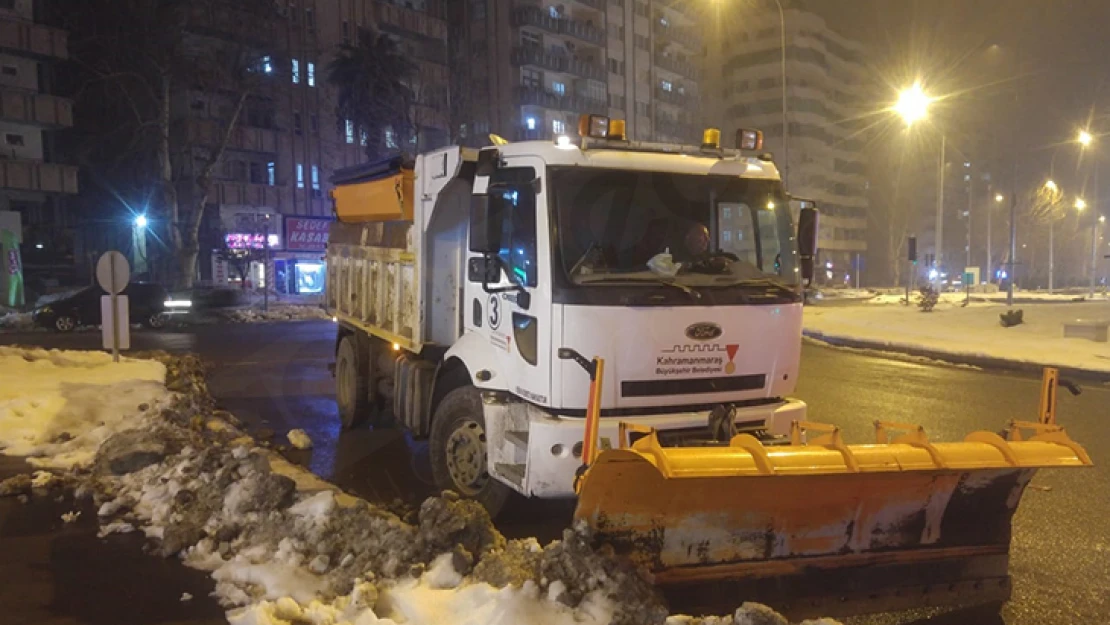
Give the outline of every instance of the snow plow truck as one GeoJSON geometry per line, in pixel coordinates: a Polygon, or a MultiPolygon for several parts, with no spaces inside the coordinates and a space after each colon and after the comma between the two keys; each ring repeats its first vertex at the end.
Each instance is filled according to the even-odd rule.
{"type": "Polygon", "coordinates": [[[804,286],[813,274],[817,242],[817,209],[786,194],[772,155],[763,152],[760,131],[739,130],[734,148],[721,147],[719,130],[706,129],[702,145],[689,146],[631,141],[622,121],[583,115],[576,137],[510,143],[494,135],[486,149],[450,147],[421,154],[411,163],[398,158],[340,171],[332,181],[336,218],[328,237],[326,306],[337,321],[335,376],[337,402],[344,426],[391,421],[428,440],[436,485],[482,502],[494,516],[511,493],[540,498],[577,497],[576,518],[587,522],[597,539],[641,565],[687,611],[713,603],[711,593],[770,602],[793,615],[831,615],[937,605],[1002,602],[1009,597],[1008,558],[1012,517],[1026,485],[1039,467],[1089,467],[1091,459],[1051,418],[1012,423],[1005,432],[975,432],[958,442],[931,442],[920,427],[875,420],[875,442],[847,445],[836,426],[807,421],[805,403],[790,398],[799,374],[804,286]]]}

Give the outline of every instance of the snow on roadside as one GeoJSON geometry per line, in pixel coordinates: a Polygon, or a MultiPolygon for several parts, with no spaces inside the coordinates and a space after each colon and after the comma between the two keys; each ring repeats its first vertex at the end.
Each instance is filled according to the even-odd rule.
{"type": "Polygon", "coordinates": [[[265,312],[259,308],[228,309],[215,311],[218,315],[232,322],[247,323],[300,320],[315,320],[330,319],[331,317],[325,310],[318,305],[307,305],[273,304],[265,312]]]}
{"type": "Polygon", "coordinates": [[[0,330],[31,330],[34,326],[31,312],[7,312],[5,313],[0,313],[0,330]]]}
{"type": "MultiPolygon", "coordinates": [[[[632,565],[595,550],[584,526],[564,531],[563,539],[542,547],[533,539],[507,541],[494,527],[482,506],[449,493],[427,499],[416,514],[403,518],[329,488],[302,492],[284,467],[239,430],[230,415],[214,410],[198,361],[155,354],[156,360],[114,363],[101,354],[0,348],[0,370],[17,372],[18,385],[0,383],[1,424],[16,419],[11,406],[32,407],[47,425],[0,452],[33,451],[42,465],[72,468],[60,477],[44,471],[10,485],[13,494],[75,485],[77,497],[93,497],[102,535],[142,531],[162,556],[178,556],[187,566],[208,571],[216,582],[215,594],[233,625],[368,625],[376,623],[406,623],[412,625],[603,625],[662,625],[668,616],[659,594],[632,565]],[[95,386],[104,405],[76,399],[67,391],[81,385],[95,386]],[[70,415],[65,427],[74,438],[59,444],[51,438],[62,414],[70,415]],[[136,400],[149,400],[147,410],[139,410],[136,400]],[[150,398],[135,392],[135,388],[150,390],[150,398]],[[80,440],[79,450],[63,446],[80,440]]],[[[734,623],[731,615],[717,621],[722,625],[734,623]]]]}
{"type": "Polygon", "coordinates": [[[1087,340],[1063,337],[1063,323],[1081,318],[1110,320],[1110,304],[1102,302],[1033,305],[1024,309],[1024,324],[1009,328],[1001,327],[998,315],[1008,309],[1002,305],[982,303],[964,307],[942,303],[933,313],[923,313],[914,306],[879,306],[809,307],[804,312],[804,327],[809,336],[821,340],[849,339],[868,343],[879,349],[914,349],[960,356],[996,358],[1021,363],[1077,368],[1110,373],[1110,345],[1087,340]]]}
{"type": "Polygon", "coordinates": [[[29,456],[28,462],[34,466],[60,468],[85,467],[91,462],[101,444],[117,432],[137,426],[145,411],[156,409],[168,400],[169,394],[164,385],[166,367],[154,360],[121,359],[121,363],[113,363],[110,355],[99,352],[66,352],[0,347],[0,440],[0,451],[8,455],[29,456]]]}

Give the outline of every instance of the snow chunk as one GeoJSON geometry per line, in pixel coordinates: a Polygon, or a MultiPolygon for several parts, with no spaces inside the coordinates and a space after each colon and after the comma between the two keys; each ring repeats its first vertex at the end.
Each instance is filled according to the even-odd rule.
{"type": "Polygon", "coordinates": [[[292,445],[298,449],[304,450],[311,449],[313,445],[311,438],[308,435],[303,429],[293,429],[288,432],[287,438],[292,445]]]}
{"type": "Polygon", "coordinates": [[[290,513],[306,519],[318,524],[323,524],[336,506],[335,496],[331,491],[325,490],[302,500],[289,508],[290,513]]]}
{"type": "Polygon", "coordinates": [[[435,558],[425,574],[422,581],[432,588],[437,589],[446,589],[458,587],[462,582],[463,578],[455,569],[453,564],[454,554],[450,553],[445,553],[435,558]]]}
{"type": "Polygon", "coordinates": [[[183,592],[179,600],[179,601],[183,602],[187,602],[192,600],[194,596],[187,592],[183,592]]]}
{"type": "Polygon", "coordinates": [[[158,405],[170,396],[164,385],[166,370],[165,365],[153,360],[121,359],[120,363],[113,363],[110,355],[102,352],[82,352],[0,347],[0,369],[6,379],[19,380],[19,384],[0,384],[0,447],[6,455],[29,456],[28,462],[34,466],[60,468],[83,467],[90,463],[101,443],[118,431],[134,428],[145,415],[139,408],[140,404],[158,405]]]}
{"type": "Polygon", "coordinates": [[[101,527],[97,534],[98,538],[103,538],[109,535],[119,533],[121,534],[135,532],[135,528],[131,523],[123,522],[113,522],[101,527]]]}
{"type": "Polygon", "coordinates": [[[64,523],[69,524],[75,522],[81,516],[81,511],[72,511],[61,514],[61,518],[64,523]]]}

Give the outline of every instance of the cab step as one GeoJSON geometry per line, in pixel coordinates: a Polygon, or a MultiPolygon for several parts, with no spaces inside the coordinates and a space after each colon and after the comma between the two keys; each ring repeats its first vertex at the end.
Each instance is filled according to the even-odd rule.
{"type": "Polygon", "coordinates": [[[504,435],[505,439],[517,447],[528,449],[529,434],[528,430],[522,431],[505,430],[504,435]]]}
{"type": "Polygon", "coordinates": [[[522,464],[496,463],[495,467],[497,471],[501,476],[517,485],[522,488],[525,475],[526,465],[522,464]]]}

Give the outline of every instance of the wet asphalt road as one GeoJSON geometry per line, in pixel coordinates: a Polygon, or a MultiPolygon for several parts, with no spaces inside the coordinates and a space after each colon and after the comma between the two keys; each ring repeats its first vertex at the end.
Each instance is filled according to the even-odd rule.
{"type": "MultiPolygon", "coordinates": [[[[157,333],[135,332],[134,348],[198,352],[213,364],[209,386],[222,407],[236,414],[256,433],[272,429],[277,443],[290,428],[302,427],[316,443],[312,452],[289,451],[286,455],[351,492],[375,501],[404,500],[413,504],[432,491],[426,446],[394,430],[373,431],[369,427],[340,435],[328,364],[332,359],[334,325],[328,322],[296,322],[275,324],[215,325],[157,333]]],[[[973,429],[1000,430],[1010,418],[1035,419],[1040,381],[1030,377],[916,363],[806,345],[798,396],[810,405],[809,419],[839,424],[850,442],[871,441],[873,419],[923,424],[933,440],[958,440],[973,429]]],[[[1110,614],[1110,468],[1041,472],[1025,495],[1015,521],[1011,566],[1015,596],[998,617],[948,620],[944,623],[1005,623],[1009,625],[1057,625],[1104,622],[1110,614]]],[[[1110,458],[1110,437],[1104,422],[1110,415],[1110,388],[1086,387],[1081,397],[1061,396],[1059,415],[1074,439],[1084,444],[1096,463],[1110,458]]],[[[513,504],[498,525],[510,536],[537,535],[543,540],[554,538],[570,517],[572,506],[557,502],[520,502],[513,504]]],[[[98,348],[98,334],[0,334],[0,344],[31,344],[63,348],[98,348]]],[[[0,504],[0,546],[21,544],[9,532],[12,511],[0,504]]],[[[177,613],[181,620],[147,620],[142,622],[207,622],[214,615],[199,602],[190,606],[198,620],[177,613]]],[[[852,623],[887,623],[917,621],[915,616],[852,619],[852,623]]],[[[0,606],[3,598],[6,565],[0,564],[0,606]]],[[[111,621],[82,619],[56,622],[95,623],[111,621]]]]}

